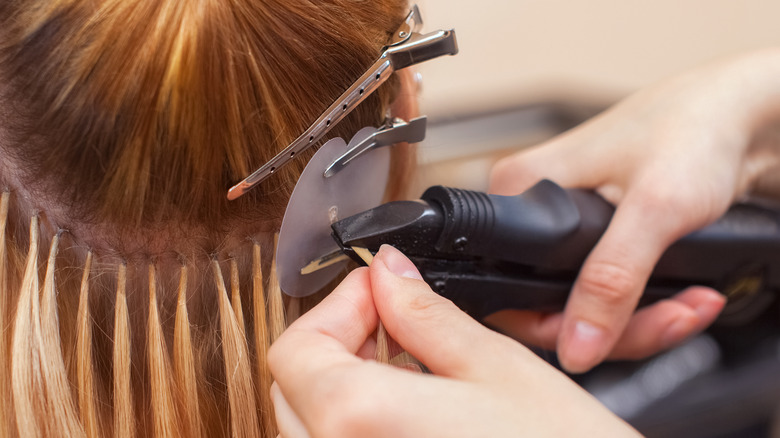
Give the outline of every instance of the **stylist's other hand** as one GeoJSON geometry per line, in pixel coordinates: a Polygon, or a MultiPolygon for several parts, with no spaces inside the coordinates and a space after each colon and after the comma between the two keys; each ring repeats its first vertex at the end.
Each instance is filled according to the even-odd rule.
{"type": "Polygon", "coordinates": [[[780,50],[767,50],[696,70],[635,94],[598,117],[546,143],[500,160],[492,170],[490,192],[512,196],[525,190],[542,178],[548,178],[566,187],[594,189],[617,207],[610,225],[581,268],[563,315],[544,315],[527,312],[505,312],[492,316],[488,321],[513,336],[557,351],[562,366],[572,372],[584,372],[606,358],[639,358],[669,347],[710,324],[722,309],[725,300],[710,289],[696,288],[632,315],[653,268],[664,250],[679,238],[714,221],[725,212],[732,202],[753,187],[780,194],[778,179],[780,147],[776,130],[780,111],[780,50]],[[775,176],[773,185],[765,183],[775,176]]]}
{"type": "Polygon", "coordinates": [[[411,437],[636,436],[635,432],[574,383],[517,342],[484,327],[466,315],[451,303],[432,292],[410,261],[395,249],[386,246],[379,251],[370,268],[353,271],[331,295],[289,327],[271,348],[268,362],[276,381],[271,391],[282,438],[327,437],[411,437]],[[376,363],[372,359],[375,345],[372,338],[380,317],[388,333],[399,345],[426,365],[434,375],[427,375],[376,363]]]}

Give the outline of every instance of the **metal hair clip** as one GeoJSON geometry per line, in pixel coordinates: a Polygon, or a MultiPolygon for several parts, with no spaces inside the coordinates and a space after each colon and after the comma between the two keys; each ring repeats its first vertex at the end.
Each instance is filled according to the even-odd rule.
{"type": "Polygon", "coordinates": [[[384,47],[379,59],[338,98],[320,117],[293,142],[277,155],[245,179],[231,188],[228,193],[228,199],[234,200],[241,196],[293,159],[297,155],[312,146],[331,130],[330,129],[340,121],[369,95],[388,79],[393,72],[446,54],[455,55],[458,51],[454,30],[441,30],[423,35],[417,32],[423,24],[418,8],[414,6],[405,20],[394,34],[389,44],[384,47]]]}
{"type": "Polygon", "coordinates": [[[389,120],[376,132],[358,144],[336,159],[324,172],[324,177],[330,177],[334,175],[346,166],[351,161],[367,152],[380,147],[389,146],[397,143],[404,142],[415,143],[424,140],[426,131],[427,117],[423,116],[407,122],[399,118],[389,120]]]}

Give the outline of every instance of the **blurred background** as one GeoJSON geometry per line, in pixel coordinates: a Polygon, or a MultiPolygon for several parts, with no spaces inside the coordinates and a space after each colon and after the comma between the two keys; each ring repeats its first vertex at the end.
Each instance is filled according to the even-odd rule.
{"type": "Polygon", "coordinates": [[[422,109],[434,127],[421,151],[422,164],[437,163],[432,167],[423,166],[418,186],[422,189],[435,182],[456,176],[472,189],[485,184],[490,159],[500,155],[508,148],[534,143],[545,137],[547,131],[564,128],[642,87],[684,70],[718,58],[757,48],[780,45],[780,0],[489,0],[485,1],[447,0],[418,0],[425,23],[424,30],[456,28],[460,54],[419,65],[423,80],[422,109]],[[479,158],[466,168],[458,167],[462,158],[479,158]]]}
{"type": "MultiPolygon", "coordinates": [[[[676,73],[711,60],[767,46],[780,46],[780,0],[491,0],[480,2],[457,0],[418,0],[428,30],[455,28],[461,53],[419,66],[422,77],[422,111],[429,116],[429,134],[420,148],[421,168],[415,184],[416,196],[430,185],[439,184],[486,190],[489,167],[498,157],[539,142],[583,122],[631,92],[676,73]]],[[[649,437],[759,437],[780,436],[780,308],[774,294],[764,294],[734,309],[711,330],[677,349],[639,363],[611,363],[575,380],[649,437]]],[[[554,353],[540,352],[542,356],[554,363],[554,353]]]]}

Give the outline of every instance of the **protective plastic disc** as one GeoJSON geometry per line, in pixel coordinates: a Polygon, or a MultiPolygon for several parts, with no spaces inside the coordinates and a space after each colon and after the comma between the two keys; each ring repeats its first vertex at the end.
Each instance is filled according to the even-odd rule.
{"type": "Polygon", "coordinates": [[[329,266],[313,273],[302,275],[299,271],[312,261],[339,248],[331,236],[331,223],[374,207],[381,203],[389,177],[390,151],[388,147],[378,148],[357,158],[338,173],[328,178],[323,177],[324,170],[337,158],[359,142],[367,138],[378,130],[368,127],[361,130],[354,136],[348,146],[341,137],[333,139],[324,144],[309,162],[296,185],[286,210],[280,232],[276,256],[278,273],[281,289],[287,294],[294,297],[308,296],[319,290],[336,277],[344,268],[344,262],[329,266]]]}

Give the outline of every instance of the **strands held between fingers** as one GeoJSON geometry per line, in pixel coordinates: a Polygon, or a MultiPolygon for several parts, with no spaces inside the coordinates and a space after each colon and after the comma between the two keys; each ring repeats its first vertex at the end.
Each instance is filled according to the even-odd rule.
{"type": "MultiPolygon", "coordinates": [[[[380,363],[389,364],[391,360],[387,335],[386,331],[381,321],[379,321],[376,332],[376,343],[375,360],[380,363]]],[[[369,267],[373,261],[374,256],[367,248],[357,247],[353,247],[352,249],[369,267]]]]}

